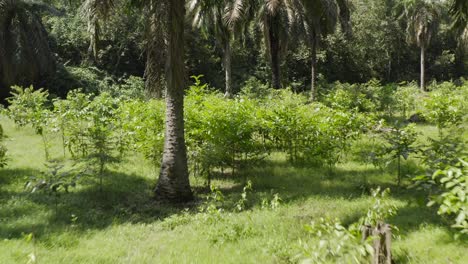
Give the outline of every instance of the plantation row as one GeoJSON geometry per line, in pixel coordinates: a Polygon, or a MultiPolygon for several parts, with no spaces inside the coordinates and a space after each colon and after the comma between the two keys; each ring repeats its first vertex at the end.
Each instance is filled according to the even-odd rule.
{"type": "MultiPolygon", "coordinates": [[[[437,125],[441,133],[442,129],[461,124],[465,115],[468,84],[458,88],[449,82],[434,86],[435,90],[427,95],[420,94],[415,84],[400,87],[382,86],[376,81],[361,85],[336,84],[321,96],[323,103],[308,103],[305,96],[293,93],[289,90],[271,90],[259,85],[245,88],[245,92],[234,100],[229,100],[208,89],[207,85],[202,85],[199,77],[195,77],[195,84],[189,88],[186,98],[186,138],[189,157],[195,173],[209,174],[210,169],[228,167],[234,170],[245,165],[260,160],[273,151],[285,152],[291,161],[334,166],[360,135],[377,127],[382,128],[382,123],[378,119],[400,113],[407,118],[410,113],[419,112],[418,118],[427,120],[437,125]]],[[[102,167],[123,157],[127,151],[139,151],[155,165],[159,165],[164,139],[164,102],[157,100],[146,101],[119,95],[103,92],[95,96],[76,90],[70,92],[66,99],[55,99],[50,102],[46,91],[15,87],[14,96],[9,99],[8,116],[20,126],[31,125],[43,139],[46,159],[50,159],[49,149],[53,135],[61,135],[64,157],[67,151],[75,158],[94,157],[102,167]]],[[[403,127],[403,121],[393,127],[403,127]]]]}

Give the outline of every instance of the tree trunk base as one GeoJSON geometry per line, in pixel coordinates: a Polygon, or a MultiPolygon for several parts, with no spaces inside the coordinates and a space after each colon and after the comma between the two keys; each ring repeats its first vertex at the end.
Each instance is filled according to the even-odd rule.
{"type": "Polygon", "coordinates": [[[391,247],[391,240],[392,236],[390,224],[378,223],[376,227],[373,227],[369,225],[362,226],[362,239],[365,240],[369,237],[373,237],[372,240],[372,245],[374,250],[374,254],[371,263],[374,264],[392,264],[391,247]]]}

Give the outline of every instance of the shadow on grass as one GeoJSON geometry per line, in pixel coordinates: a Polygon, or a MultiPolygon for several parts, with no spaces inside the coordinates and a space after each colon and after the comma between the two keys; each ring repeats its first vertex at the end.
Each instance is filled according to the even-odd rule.
{"type": "MultiPolygon", "coordinates": [[[[0,238],[18,238],[25,234],[33,232],[37,238],[54,233],[60,233],[68,231],[72,225],[74,232],[82,232],[95,229],[103,229],[115,224],[134,223],[149,223],[163,219],[179,212],[184,208],[159,204],[154,201],[152,194],[152,189],[154,182],[135,175],[130,175],[117,172],[110,172],[104,180],[103,192],[99,192],[99,184],[80,185],[75,189],[71,189],[69,193],[61,193],[58,199],[57,208],[55,197],[41,192],[31,193],[20,190],[0,196],[0,202],[4,205],[0,213],[0,238]]],[[[24,171],[20,170],[8,175],[21,175],[24,171]]],[[[97,179],[88,179],[88,181],[97,181],[97,179]]],[[[6,178],[4,182],[9,182],[6,178]]],[[[183,205],[187,207],[191,205],[183,205]]]]}
{"type": "MultiPolygon", "coordinates": [[[[24,184],[23,180],[28,177],[33,176],[40,174],[40,171],[35,169],[29,168],[19,169],[3,168],[1,169],[0,170],[0,188],[19,182],[21,182],[21,184],[24,184]]],[[[1,196],[3,194],[1,193],[0,193],[1,196]]]]}

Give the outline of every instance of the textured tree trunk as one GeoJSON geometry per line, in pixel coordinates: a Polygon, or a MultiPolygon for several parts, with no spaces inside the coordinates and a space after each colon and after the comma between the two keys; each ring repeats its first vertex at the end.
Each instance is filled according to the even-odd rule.
{"type": "Polygon", "coordinates": [[[148,96],[155,98],[162,98],[165,83],[164,82],[164,63],[167,49],[165,41],[166,38],[164,30],[164,13],[159,10],[164,9],[164,2],[156,4],[155,0],[151,0],[149,4],[149,11],[150,15],[147,21],[147,56],[145,70],[145,89],[148,96]]]}
{"type": "Polygon", "coordinates": [[[184,135],[183,103],[184,83],[184,36],[185,0],[171,0],[168,3],[168,44],[166,71],[167,90],[166,97],[166,125],[164,149],[160,174],[155,191],[155,195],[158,200],[173,202],[186,202],[193,198],[192,192],[190,187],[188,170],[186,149],[184,135]]]}
{"type": "Polygon", "coordinates": [[[423,45],[421,48],[420,69],[420,88],[421,92],[424,92],[425,90],[425,48],[423,45]]]}
{"type": "Polygon", "coordinates": [[[99,38],[98,40],[99,34],[99,25],[96,18],[93,22],[89,22],[88,29],[90,36],[90,43],[88,49],[88,58],[91,63],[96,64],[98,61],[98,44],[99,38]]]}
{"type": "Polygon", "coordinates": [[[373,264],[392,264],[391,244],[392,234],[390,225],[382,223],[379,223],[375,226],[371,226],[367,225],[362,227],[361,232],[362,230],[362,240],[365,241],[369,237],[373,237],[372,245],[374,252],[371,262],[373,264]]]}
{"type": "Polygon", "coordinates": [[[280,42],[279,35],[277,31],[279,21],[276,16],[272,16],[270,19],[269,33],[268,31],[269,36],[270,48],[269,46],[270,54],[270,59],[272,74],[272,82],[273,88],[277,89],[281,88],[280,63],[280,42]]]}
{"type": "Polygon", "coordinates": [[[316,89],[315,85],[316,75],[316,40],[312,40],[311,53],[311,101],[315,101],[316,93],[316,89]]]}
{"type": "Polygon", "coordinates": [[[229,40],[228,40],[225,45],[224,52],[224,60],[225,80],[225,97],[230,98],[232,98],[233,94],[232,86],[232,82],[231,78],[232,74],[232,69],[231,62],[232,64],[231,58],[232,54],[231,53],[231,45],[229,40]]]}

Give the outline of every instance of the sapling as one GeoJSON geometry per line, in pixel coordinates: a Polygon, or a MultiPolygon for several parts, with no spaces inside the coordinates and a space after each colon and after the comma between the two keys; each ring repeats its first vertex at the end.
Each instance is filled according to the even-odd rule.
{"type": "Polygon", "coordinates": [[[47,134],[47,130],[49,126],[51,114],[47,106],[49,93],[42,89],[35,90],[32,86],[25,88],[17,86],[12,86],[12,97],[6,98],[10,105],[7,112],[8,115],[17,125],[22,126],[31,125],[37,134],[41,136],[43,142],[46,160],[50,159],[49,150],[49,140],[47,134]]]}
{"type": "Polygon", "coordinates": [[[401,182],[401,158],[407,160],[410,154],[416,152],[418,149],[414,145],[418,134],[415,131],[415,127],[413,123],[405,127],[401,127],[396,122],[394,126],[383,131],[383,137],[387,144],[381,149],[380,156],[390,155],[390,161],[397,161],[397,185],[399,186],[401,182]]]}
{"type": "Polygon", "coordinates": [[[31,193],[35,193],[37,191],[41,191],[49,195],[54,195],[55,210],[56,216],[58,212],[58,205],[60,196],[62,192],[68,193],[70,187],[75,187],[82,174],[83,173],[78,173],[72,169],[66,169],[65,165],[56,160],[51,160],[45,164],[46,170],[39,175],[35,176],[31,176],[29,180],[25,183],[25,189],[29,190],[31,193]]]}
{"type": "Polygon", "coordinates": [[[99,186],[101,192],[102,190],[103,182],[103,178],[106,170],[106,166],[110,163],[119,161],[118,159],[114,154],[115,137],[114,130],[115,130],[116,108],[115,100],[107,93],[103,93],[97,97],[89,104],[89,114],[87,117],[87,123],[86,130],[87,142],[89,142],[89,153],[84,159],[85,163],[94,168],[99,178],[99,186]]]}
{"type": "Polygon", "coordinates": [[[7,150],[5,146],[3,145],[3,141],[5,137],[4,134],[3,128],[0,124],[0,168],[6,167],[8,159],[7,154],[7,150]]]}

